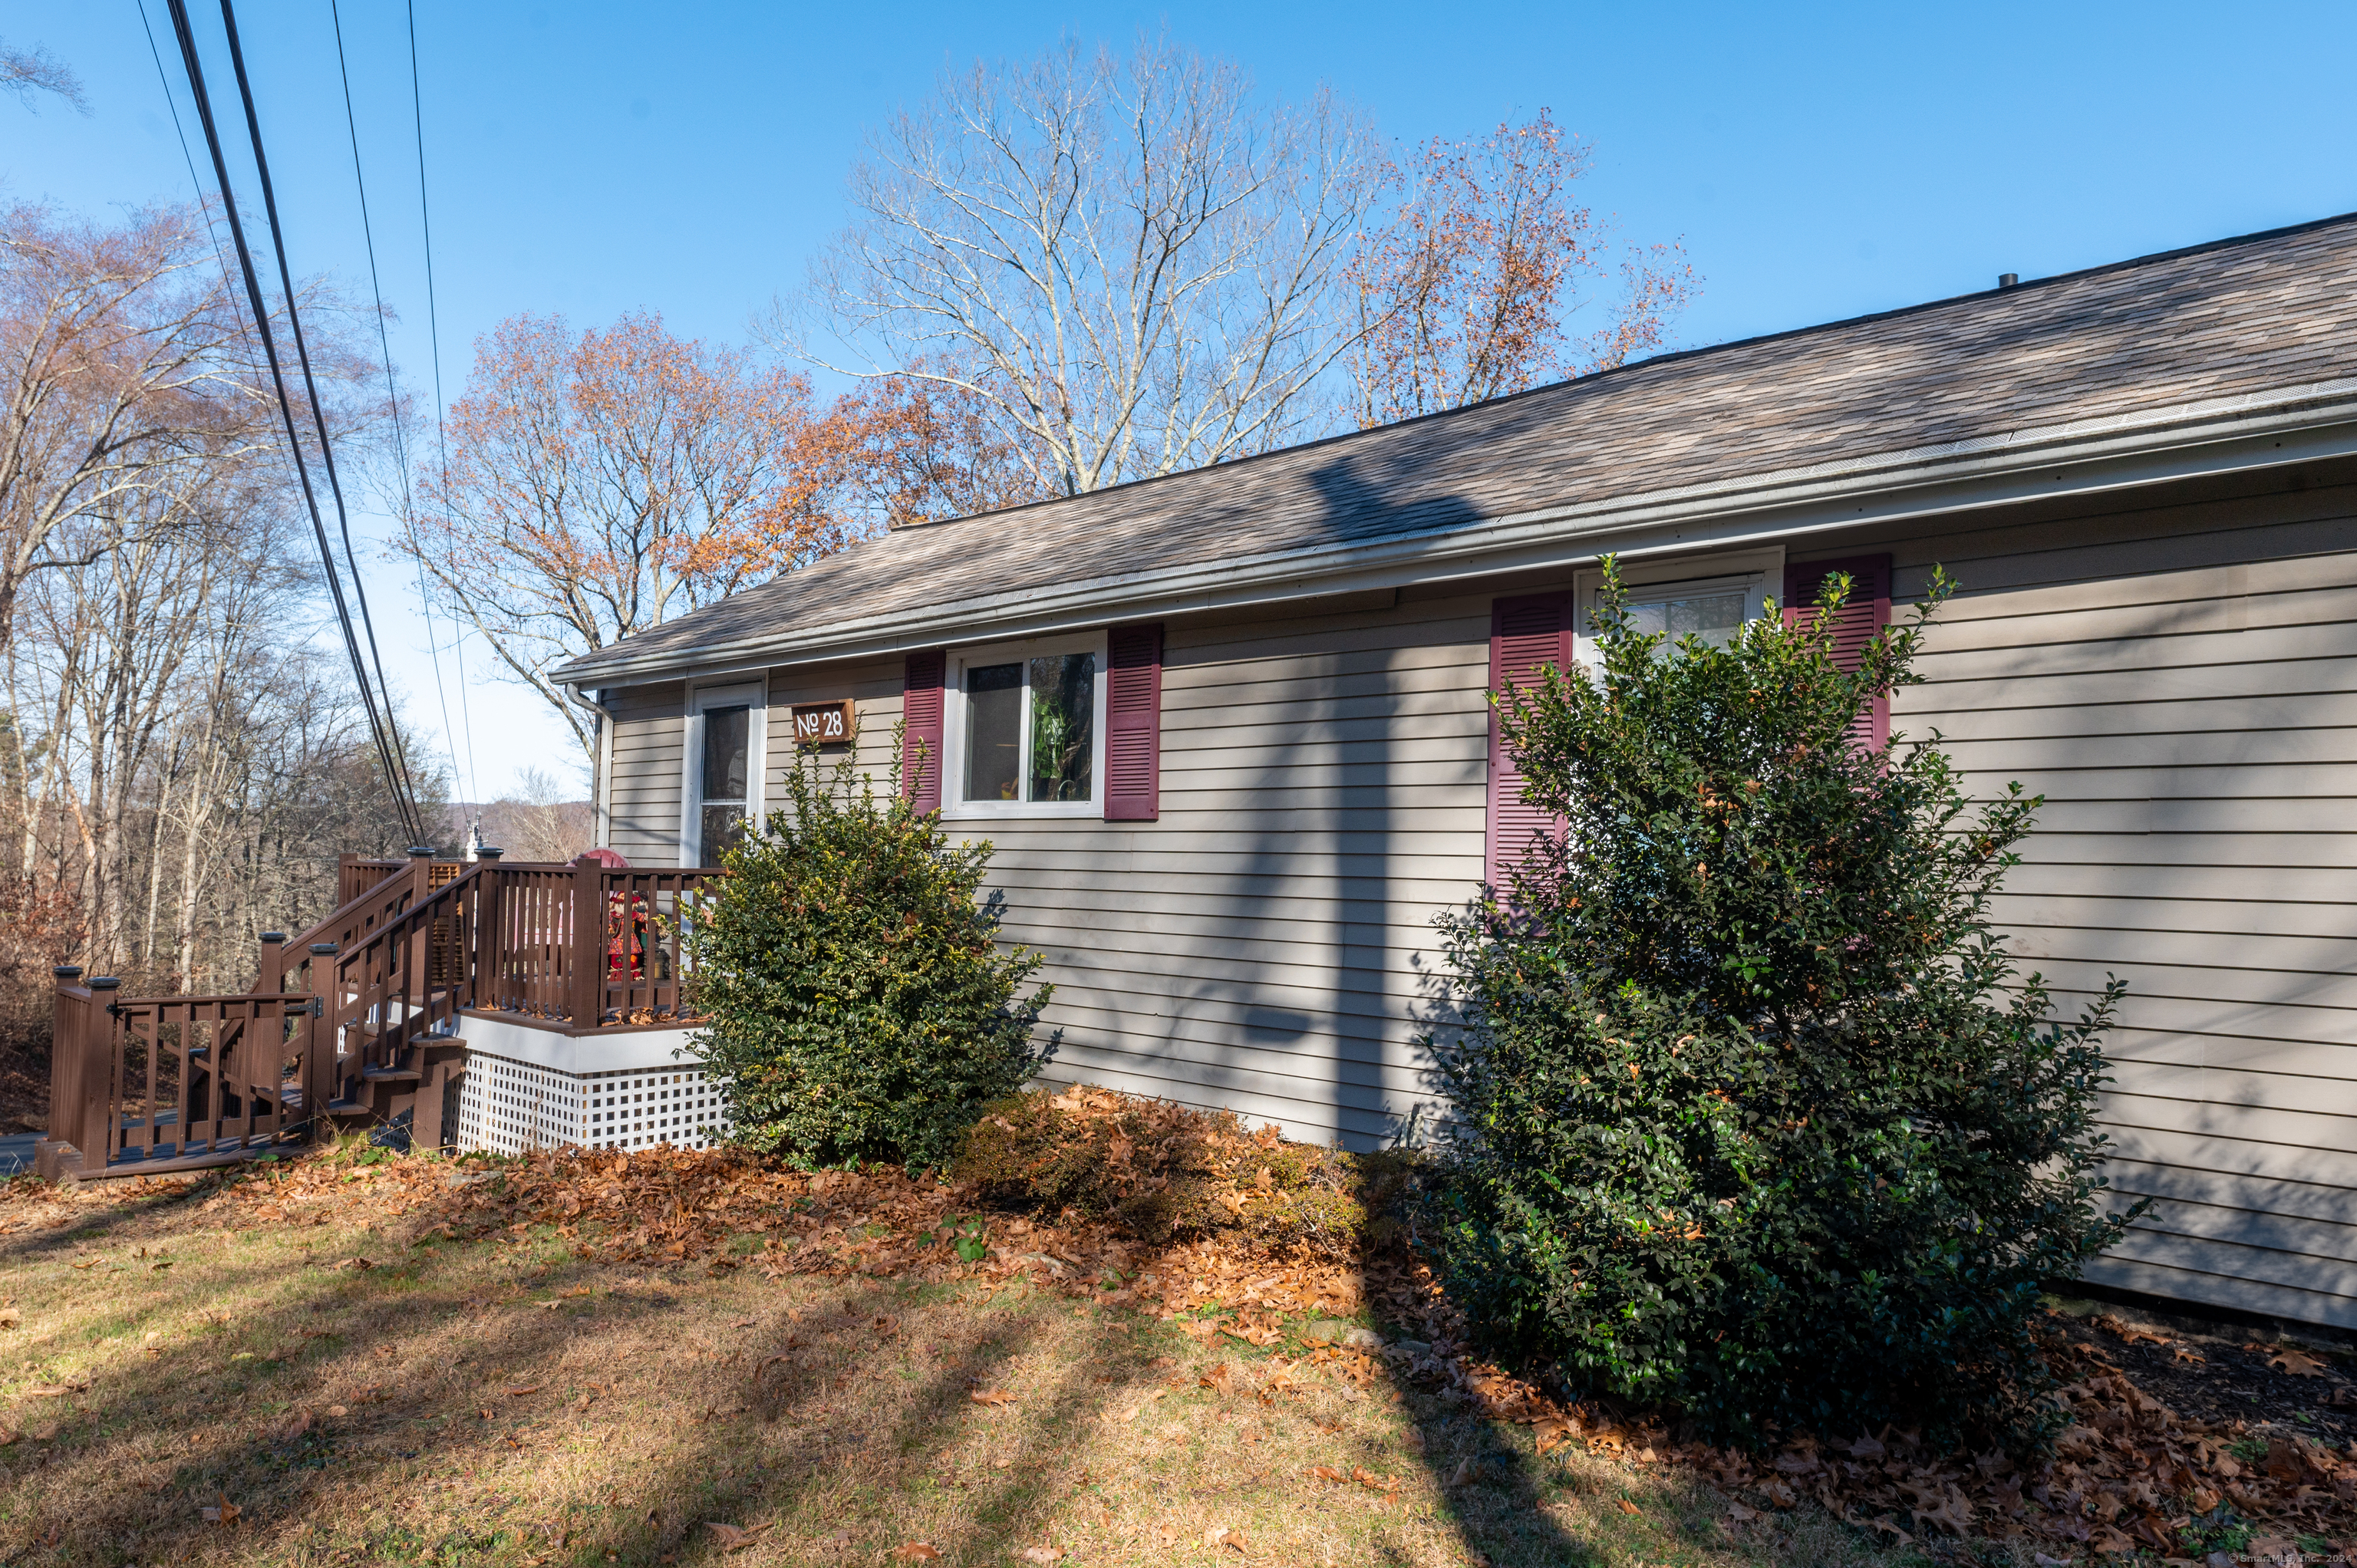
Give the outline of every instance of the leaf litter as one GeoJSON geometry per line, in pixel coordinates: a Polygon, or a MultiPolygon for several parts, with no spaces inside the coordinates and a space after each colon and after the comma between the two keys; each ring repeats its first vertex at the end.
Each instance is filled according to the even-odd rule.
{"type": "MultiPolygon", "coordinates": [[[[1305,1371],[1339,1380],[1346,1396],[1383,1378],[1413,1384],[1491,1422],[1528,1427],[1541,1456],[1568,1444],[1634,1467],[1671,1466],[1710,1481],[1729,1497],[1725,1518],[1738,1528],[1812,1500],[1840,1520],[1897,1540],[1979,1536],[2061,1554],[2176,1556],[2181,1530],[2222,1510],[2283,1537],[2335,1537],[2357,1510],[2357,1444],[2222,1411],[2183,1414],[2147,1391],[2121,1363],[2127,1352],[2192,1377],[2209,1358],[2116,1317],[2093,1320],[2120,1349],[2099,1349],[2081,1324],[2052,1316],[2041,1337],[2071,1416],[2050,1455],[2025,1472],[2001,1454],[1929,1453],[1912,1431],[1799,1438],[1770,1455],[1678,1441],[1667,1414],[1566,1395],[1480,1358],[1468,1344],[1467,1324],[1427,1269],[1389,1237],[1346,1249],[1329,1234],[1279,1246],[1252,1233],[1199,1233],[1157,1242],[1069,1210],[1056,1219],[976,1213],[977,1187],[889,1169],[802,1172],[734,1149],[638,1152],[551,1150],[511,1159],[388,1160],[351,1184],[331,1158],[302,1158],[229,1182],[221,1196],[264,1219],[319,1222],[343,1206],[424,1246],[440,1240],[518,1240],[532,1226],[546,1227],[584,1261],[830,1278],[946,1282],[1059,1293],[1089,1305],[1148,1311],[1182,1330],[1270,1354],[1275,1376],[1251,1391],[1270,1401],[1305,1371]],[[1369,1312],[1394,1326],[1378,1360],[1356,1332],[1325,1338],[1289,1360],[1287,1344],[1313,1326],[1369,1312]]],[[[2331,1383],[2321,1402],[2357,1404],[2334,1364],[2295,1347],[2252,1346],[2279,1377],[2331,1383]]],[[[1238,1212],[1266,1190],[1259,1167],[1235,1177],[1238,1212]]],[[[1357,1469],[1345,1483],[1394,1498],[1398,1484],[1357,1469]]],[[[942,1556],[930,1542],[909,1541],[890,1553],[906,1562],[942,1556]]],[[[990,1407],[1015,1402],[1011,1391],[984,1389],[969,1397],[990,1407]]],[[[1312,1484],[1345,1481],[1339,1469],[1315,1467],[1312,1484]]],[[[339,1265],[361,1273],[381,1265],[355,1257],[339,1265]]],[[[1210,1546],[1245,1551],[1241,1533],[1210,1546]]],[[[1275,1146],[1267,1128],[1252,1144],[1275,1146]]]]}

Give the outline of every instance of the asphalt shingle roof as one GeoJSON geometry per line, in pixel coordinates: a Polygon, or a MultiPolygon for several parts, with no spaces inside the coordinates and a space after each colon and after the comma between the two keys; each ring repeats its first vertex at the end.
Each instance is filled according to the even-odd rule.
{"type": "Polygon", "coordinates": [[[977,598],[1251,555],[1439,531],[1548,508],[1631,496],[2320,381],[2357,372],[2357,214],[1871,317],[1674,355],[1448,413],[1010,511],[897,531],[572,663],[558,677],[594,684],[606,666],[823,628],[831,621],[931,610],[977,598]]]}

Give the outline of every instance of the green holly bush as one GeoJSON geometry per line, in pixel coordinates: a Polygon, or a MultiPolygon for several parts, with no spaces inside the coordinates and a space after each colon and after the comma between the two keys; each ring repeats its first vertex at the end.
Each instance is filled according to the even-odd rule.
{"type": "Polygon", "coordinates": [[[985,1104],[1014,1092],[1034,1074],[1040,1054],[1033,1032],[1052,987],[1018,994],[1043,962],[1035,952],[999,950],[997,903],[982,893],[992,844],[952,843],[937,818],[903,797],[897,762],[881,786],[845,756],[830,768],[814,751],[800,752],[785,775],[786,805],[721,858],[726,875],[682,928],[691,1004],[706,1016],[692,1048],[724,1081],[735,1142],[809,1165],[870,1159],[945,1166],[985,1104]]]}
{"type": "Polygon", "coordinates": [[[1870,702],[1907,683],[1927,625],[1953,587],[1943,573],[1910,618],[1883,631],[1845,669],[1830,630],[1849,582],[1832,576],[1814,616],[1767,616],[1724,648],[1639,632],[1608,568],[1595,673],[1552,671],[1497,704],[1529,799],[1562,821],[1499,890],[1442,921],[1466,1026],[1430,1040],[1458,1114],[1425,1232],[1440,1270],[1493,1348],[1544,1356],[1577,1387],[1680,1408],[1710,1438],[1753,1446],[1803,1429],[1836,1437],[1923,1423],[1932,1436],[2035,1444],[2053,1423],[2048,1374],[2030,1331],[2043,1282],[2072,1277],[2140,1212],[2100,1213],[2104,1139],[2092,1122],[2106,1065],[2097,1040],[2125,988],[2114,980],[2075,1022],[2055,1022],[2040,978],[2018,973],[1987,921],[1988,904],[2040,803],[2013,784],[1996,800],[1969,802],[1936,737],[1869,750],[1850,737],[1870,702]]]}

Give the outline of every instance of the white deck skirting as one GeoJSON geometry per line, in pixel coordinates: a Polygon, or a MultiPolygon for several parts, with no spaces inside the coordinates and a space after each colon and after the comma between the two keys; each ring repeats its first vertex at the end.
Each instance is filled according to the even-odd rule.
{"type": "Polygon", "coordinates": [[[572,1035],[469,1014],[459,1021],[468,1051],[455,1128],[457,1148],[505,1154],[563,1146],[634,1150],[663,1145],[701,1149],[725,1134],[728,1125],[718,1079],[690,1054],[693,1030],[673,1027],[572,1035]]]}

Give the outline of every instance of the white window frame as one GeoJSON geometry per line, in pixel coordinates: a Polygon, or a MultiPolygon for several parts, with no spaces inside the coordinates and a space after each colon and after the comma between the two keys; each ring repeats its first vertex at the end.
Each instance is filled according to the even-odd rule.
{"type": "MultiPolygon", "coordinates": [[[[1777,550],[1727,557],[1624,563],[1620,573],[1631,604],[1743,590],[1747,623],[1764,617],[1767,598],[1781,596],[1782,551],[1777,550]]],[[[1592,673],[1600,672],[1601,664],[1593,630],[1593,615],[1599,599],[1604,575],[1599,569],[1582,572],[1576,578],[1574,602],[1574,660],[1580,668],[1592,673]]]]}
{"type": "Polygon", "coordinates": [[[768,743],[768,684],[766,675],[755,680],[739,680],[692,686],[689,690],[683,733],[680,865],[685,867],[705,865],[701,832],[704,733],[704,714],[710,709],[744,705],[748,707],[748,796],[746,801],[748,833],[759,832],[763,820],[768,743]]]}
{"type": "Polygon", "coordinates": [[[944,677],[942,814],[944,820],[1066,819],[1102,819],[1104,811],[1108,671],[1106,633],[1099,631],[955,650],[948,654],[944,677]],[[1091,800],[1075,802],[967,801],[961,798],[966,771],[964,673],[969,667],[1020,662],[1026,664],[1026,698],[1022,704],[1024,782],[1028,789],[1032,705],[1028,695],[1028,661],[1034,657],[1082,651],[1095,654],[1095,676],[1092,684],[1091,800]]]}

